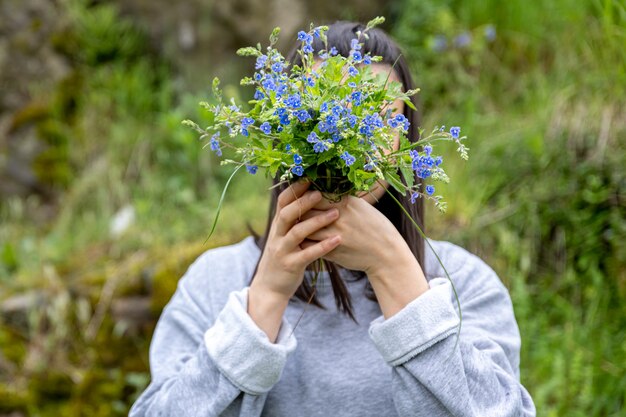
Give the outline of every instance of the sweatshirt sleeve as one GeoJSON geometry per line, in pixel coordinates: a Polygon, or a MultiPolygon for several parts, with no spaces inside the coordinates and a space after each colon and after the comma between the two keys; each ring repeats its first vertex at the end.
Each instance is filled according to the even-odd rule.
{"type": "Polygon", "coordinates": [[[483,268],[469,267],[470,274],[464,277],[471,289],[464,292],[460,299],[463,321],[457,346],[459,317],[455,309],[456,303],[450,282],[444,278],[434,278],[429,283],[430,289],[386,321],[381,315],[370,324],[370,336],[383,357],[392,367],[392,387],[395,407],[399,416],[466,416],[495,417],[536,416],[533,400],[519,381],[519,362],[520,336],[508,292],[495,273],[487,266],[483,268]]]}
{"type": "Polygon", "coordinates": [[[247,313],[247,301],[248,287],[230,293],[227,302],[214,318],[208,300],[203,294],[210,289],[206,283],[207,266],[196,260],[181,280],[174,295],[162,313],[154,333],[150,348],[151,383],[137,400],[130,411],[130,417],[157,416],[257,416],[261,415],[268,392],[279,379],[288,355],[297,347],[288,322],[283,318],[276,343],[271,343],[265,333],[259,329],[247,313]]]}

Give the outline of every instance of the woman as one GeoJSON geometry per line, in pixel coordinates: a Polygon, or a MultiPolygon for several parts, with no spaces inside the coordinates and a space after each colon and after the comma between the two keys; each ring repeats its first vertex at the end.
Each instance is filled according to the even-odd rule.
{"type": "MultiPolygon", "coordinates": [[[[533,401],[519,381],[520,337],[508,292],[490,267],[464,249],[446,242],[430,241],[455,282],[463,314],[462,332],[458,336],[459,318],[451,286],[434,255],[386,193],[386,183],[367,194],[344,198],[338,203],[328,202],[306,180],[273,189],[268,226],[263,236],[249,237],[236,244],[207,251],[190,266],[158,322],[150,350],[152,382],[131,409],[131,416],[314,416],[535,416],[533,401]],[[312,262],[323,258],[324,271],[312,271],[312,262]]],[[[361,52],[384,57],[376,70],[390,72],[407,89],[414,88],[407,66],[396,45],[382,30],[373,29],[361,52]]],[[[361,25],[339,21],[328,28],[328,43],[346,57],[361,25]]],[[[410,122],[409,139],[418,140],[417,113],[397,102],[394,111],[403,112],[410,122]]],[[[390,189],[418,222],[424,224],[421,198],[414,205],[390,189]]],[[[317,38],[313,45],[316,54],[323,46],[317,38]]],[[[298,54],[291,52],[290,62],[298,64],[298,54]]]]}

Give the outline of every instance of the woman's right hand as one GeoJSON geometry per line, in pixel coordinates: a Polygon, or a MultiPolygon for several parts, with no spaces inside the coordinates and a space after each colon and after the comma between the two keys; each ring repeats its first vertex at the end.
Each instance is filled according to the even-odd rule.
{"type": "Polygon", "coordinates": [[[314,216],[299,222],[301,217],[318,203],[322,198],[320,191],[308,191],[310,181],[300,181],[291,185],[279,194],[276,210],[258,268],[249,290],[248,313],[261,329],[265,331],[271,341],[275,340],[288,302],[302,282],[306,266],[330,252],[341,243],[340,235],[331,236],[303,249],[299,246],[308,236],[337,220],[339,213],[337,209],[323,210],[314,216]]]}

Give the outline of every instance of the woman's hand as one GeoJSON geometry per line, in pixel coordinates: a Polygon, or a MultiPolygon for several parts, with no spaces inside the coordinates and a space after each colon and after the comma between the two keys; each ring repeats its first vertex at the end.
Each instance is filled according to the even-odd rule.
{"type": "Polygon", "coordinates": [[[383,314],[387,318],[393,315],[429,288],[423,271],[404,239],[389,219],[373,206],[362,198],[349,196],[343,198],[337,203],[332,203],[326,200],[321,201],[304,215],[304,219],[317,215],[317,210],[339,209],[339,218],[334,222],[310,234],[301,247],[307,248],[338,234],[341,238],[341,244],[323,257],[348,269],[365,271],[375,292],[383,314]]]}
{"type": "Polygon", "coordinates": [[[339,235],[342,239],[341,245],[323,257],[348,269],[363,271],[367,274],[375,273],[380,269],[386,269],[385,266],[398,260],[398,255],[412,255],[408,246],[401,235],[389,219],[364,199],[352,196],[344,196],[339,202],[334,203],[325,199],[316,204],[312,209],[303,215],[303,219],[316,216],[318,212],[335,208],[339,210],[340,218],[335,222],[310,234],[302,246],[307,247],[332,236],[339,235]]]}
{"type": "Polygon", "coordinates": [[[305,247],[299,246],[306,237],[333,223],[339,216],[338,208],[319,209],[313,214],[308,212],[321,201],[322,197],[319,191],[307,191],[310,184],[307,180],[293,184],[281,193],[278,198],[276,212],[269,231],[267,241],[255,276],[249,289],[248,312],[253,319],[272,341],[276,339],[284,311],[288,302],[302,282],[306,266],[316,260],[326,255],[340,244],[341,238],[336,234],[327,234],[324,238],[305,247]]]}

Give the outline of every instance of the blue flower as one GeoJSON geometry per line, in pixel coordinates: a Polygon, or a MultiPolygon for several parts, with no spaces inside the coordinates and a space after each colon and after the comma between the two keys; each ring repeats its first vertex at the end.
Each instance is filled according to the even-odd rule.
{"type": "Polygon", "coordinates": [[[352,53],[352,57],[355,62],[360,62],[362,60],[362,56],[360,52],[359,51],[355,51],[352,53]]]}
{"type": "Polygon", "coordinates": [[[324,141],[320,140],[314,144],[313,149],[316,153],[320,153],[325,151],[329,149],[330,147],[329,145],[330,141],[324,141]]]}
{"type": "Polygon", "coordinates": [[[271,76],[266,76],[262,83],[261,83],[264,89],[268,91],[272,91],[276,90],[277,86],[275,81],[274,80],[271,76]]]}
{"type": "Polygon", "coordinates": [[[460,134],[460,127],[456,126],[450,128],[450,134],[451,134],[453,138],[458,139],[460,134]]]}
{"type": "Polygon", "coordinates": [[[244,136],[248,137],[249,136],[249,132],[246,128],[242,128],[241,132],[243,136],[244,136]]]}
{"type": "Polygon", "coordinates": [[[395,119],[393,118],[391,118],[387,120],[387,124],[391,127],[395,129],[396,128],[399,126],[399,122],[395,119]]]}
{"type": "Polygon", "coordinates": [[[307,33],[303,31],[299,31],[297,35],[297,40],[301,41],[305,41],[307,37],[307,33]]]}
{"type": "Polygon", "coordinates": [[[353,102],[355,106],[359,106],[361,103],[362,97],[362,93],[359,91],[355,91],[357,92],[353,92],[350,97],[353,102]]]}
{"type": "Polygon", "coordinates": [[[219,139],[218,141],[219,136],[219,132],[213,135],[210,140],[210,147],[212,151],[215,151],[217,156],[222,156],[222,152],[220,148],[219,139]]]}
{"type": "Polygon", "coordinates": [[[285,147],[285,151],[289,153],[291,150],[291,144],[287,144],[285,147]]]}
{"type": "Polygon", "coordinates": [[[432,151],[432,146],[428,145],[427,144],[424,148],[424,153],[428,156],[430,156],[432,151]]]}
{"type": "Polygon", "coordinates": [[[244,117],[241,122],[242,128],[245,129],[251,125],[254,124],[255,120],[252,118],[248,117],[244,117]]]}
{"type": "Polygon", "coordinates": [[[265,96],[263,92],[259,90],[256,90],[254,95],[254,99],[257,100],[262,100],[265,96]]]}
{"type": "Polygon", "coordinates": [[[333,56],[337,55],[338,53],[338,51],[336,47],[332,46],[329,52],[330,55],[333,56]]]}
{"type": "Polygon", "coordinates": [[[354,127],[356,124],[358,120],[358,117],[354,115],[349,115],[348,118],[348,124],[352,127],[354,127]]]}
{"type": "Polygon", "coordinates": [[[341,141],[341,135],[337,132],[336,132],[332,134],[332,139],[334,143],[335,141],[335,143],[339,141],[340,139],[341,141]]]}
{"type": "Polygon", "coordinates": [[[296,93],[290,96],[284,101],[286,105],[294,109],[300,108],[301,104],[301,100],[300,95],[296,93]]]}
{"type": "Polygon", "coordinates": [[[277,94],[277,98],[281,99],[280,98],[281,96],[287,92],[288,88],[287,84],[283,83],[279,83],[276,89],[277,94]]]}
{"type": "Polygon", "coordinates": [[[319,140],[319,138],[315,132],[311,132],[308,136],[307,138],[307,142],[312,143],[317,143],[319,140]]]}
{"type": "Polygon", "coordinates": [[[313,49],[311,45],[310,44],[306,44],[303,48],[303,52],[308,54],[309,53],[313,53],[313,49]]]}
{"type": "Polygon", "coordinates": [[[363,58],[363,64],[368,65],[370,65],[372,61],[370,55],[365,55],[363,58]]]}
{"type": "Polygon", "coordinates": [[[268,123],[270,122],[264,122],[264,123],[260,125],[260,130],[264,132],[266,134],[270,134],[271,132],[271,125],[268,123]]]}
{"type": "Polygon", "coordinates": [[[425,189],[425,190],[428,195],[432,195],[435,191],[435,187],[432,185],[427,185],[425,189]]]}
{"type": "Polygon", "coordinates": [[[484,32],[485,38],[490,42],[494,41],[496,37],[496,31],[495,27],[491,24],[490,24],[486,26],[484,32]]]}
{"type": "Polygon", "coordinates": [[[344,160],[346,164],[346,166],[350,166],[351,165],[356,161],[355,157],[351,155],[346,151],[344,151],[340,156],[340,158],[344,160]]]}
{"type": "Polygon", "coordinates": [[[303,123],[310,119],[311,119],[311,115],[305,110],[300,110],[294,113],[301,123],[303,123]]]}
{"type": "Polygon", "coordinates": [[[442,52],[446,50],[447,46],[447,40],[445,36],[443,35],[436,35],[433,40],[431,44],[431,49],[435,52],[442,52]]]}
{"type": "Polygon", "coordinates": [[[395,120],[398,122],[403,124],[403,129],[405,132],[409,130],[408,129],[410,125],[410,123],[406,117],[402,114],[398,114],[395,116],[395,120]]]}
{"type": "Polygon", "coordinates": [[[417,177],[420,178],[424,179],[430,177],[432,173],[431,172],[429,169],[425,168],[418,170],[416,172],[417,177]]]}
{"type": "Polygon", "coordinates": [[[438,156],[435,161],[435,165],[438,166],[442,163],[442,157],[440,156],[438,156]]]}
{"type": "Polygon", "coordinates": [[[295,153],[293,156],[293,160],[296,165],[300,165],[302,162],[302,158],[299,154],[295,153]]]}
{"type": "Polygon", "coordinates": [[[350,66],[348,70],[348,72],[350,76],[356,76],[358,74],[358,70],[353,66],[350,66]]]}
{"type": "Polygon", "coordinates": [[[321,30],[320,27],[316,27],[314,30],[314,36],[318,38],[319,38],[321,34],[320,31],[321,30]]]}
{"type": "Polygon", "coordinates": [[[255,66],[255,70],[256,68],[257,70],[263,68],[266,64],[268,58],[266,55],[262,55],[258,57],[257,58],[255,66]]]}
{"type": "Polygon", "coordinates": [[[246,168],[249,173],[254,175],[255,174],[256,174],[258,167],[257,165],[246,165],[246,168]]]}
{"type": "Polygon", "coordinates": [[[291,168],[292,173],[298,176],[302,176],[304,172],[303,167],[299,165],[296,165],[291,168]]]}
{"type": "Polygon", "coordinates": [[[352,88],[356,88],[357,86],[355,82],[350,82],[349,81],[348,86],[352,88]]]}
{"type": "Polygon", "coordinates": [[[419,198],[419,193],[417,192],[413,192],[411,195],[410,200],[411,204],[414,204],[417,198],[419,198]]]}
{"type": "Polygon", "coordinates": [[[273,71],[277,73],[282,72],[283,66],[284,65],[280,62],[275,62],[277,63],[272,64],[271,68],[272,70],[273,71]]]}
{"type": "Polygon", "coordinates": [[[355,38],[351,40],[351,49],[353,50],[357,50],[357,51],[361,49],[361,45],[359,43],[358,39],[355,38]]]}
{"type": "Polygon", "coordinates": [[[279,116],[279,120],[280,124],[287,125],[291,124],[290,123],[289,117],[288,113],[285,113],[279,116]]]}
{"type": "Polygon", "coordinates": [[[456,47],[460,48],[464,48],[470,45],[472,38],[471,40],[471,35],[467,32],[463,32],[463,33],[459,35],[454,39],[454,43],[456,47]]]}
{"type": "Polygon", "coordinates": [[[363,169],[366,171],[374,171],[375,169],[375,164],[371,161],[364,165],[363,169]]]}

